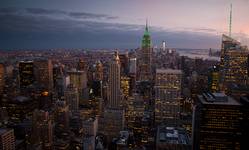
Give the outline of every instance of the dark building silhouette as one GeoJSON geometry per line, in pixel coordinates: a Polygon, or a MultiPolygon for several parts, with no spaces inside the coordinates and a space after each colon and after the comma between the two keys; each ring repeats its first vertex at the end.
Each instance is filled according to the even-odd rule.
{"type": "Polygon", "coordinates": [[[20,62],[19,63],[19,84],[21,89],[23,89],[33,84],[34,82],[34,65],[33,61],[22,61],[20,62]]]}
{"type": "Polygon", "coordinates": [[[229,150],[239,150],[241,146],[240,145],[241,134],[240,123],[242,115],[240,108],[241,104],[230,97],[222,93],[205,93],[197,96],[197,103],[194,109],[193,120],[193,149],[196,150],[212,149],[229,150]]]}

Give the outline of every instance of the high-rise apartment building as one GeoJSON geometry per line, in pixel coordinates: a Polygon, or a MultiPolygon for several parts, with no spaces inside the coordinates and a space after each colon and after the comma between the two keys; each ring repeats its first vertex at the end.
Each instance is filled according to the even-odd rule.
{"type": "Polygon", "coordinates": [[[182,72],[181,70],[165,69],[157,69],[156,72],[155,94],[155,122],[158,124],[163,123],[171,125],[175,125],[178,123],[180,116],[180,110],[181,90],[181,86],[182,72]]]}
{"type": "Polygon", "coordinates": [[[240,124],[242,116],[240,109],[241,104],[232,98],[222,93],[205,93],[197,96],[197,103],[194,107],[193,120],[193,149],[197,150],[216,149],[228,149],[239,150],[240,148],[241,133],[240,124]]]}

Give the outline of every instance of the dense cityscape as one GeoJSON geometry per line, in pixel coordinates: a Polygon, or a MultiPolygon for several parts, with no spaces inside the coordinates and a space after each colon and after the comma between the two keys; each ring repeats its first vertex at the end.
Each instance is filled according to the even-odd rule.
{"type": "Polygon", "coordinates": [[[230,14],[230,24],[228,34],[220,34],[220,49],[182,49],[169,47],[167,40],[160,41],[160,45],[156,47],[152,45],[153,38],[151,34],[149,20],[144,21],[144,32],[140,39],[140,45],[133,49],[86,49],[82,48],[62,49],[26,49],[0,50],[0,150],[117,150],[231,150],[248,149],[249,126],[249,51],[247,46],[234,38],[231,30],[232,18],[232,4],[230,14]]]}

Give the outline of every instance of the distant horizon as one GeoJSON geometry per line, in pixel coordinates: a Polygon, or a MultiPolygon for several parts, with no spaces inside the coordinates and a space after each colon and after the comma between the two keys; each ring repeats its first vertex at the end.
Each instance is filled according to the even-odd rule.
{"type": "MultiPolygon", "coordinates": [[[[26,48],[10,49],[1,49],[0,47],[0,51],[20,51],[18,50],[23,51],[39,51],[56,50],[77,50],[94,51],[105,50],[109,51],[116,50],[123,51],[130,50],[128,51],[133,50],[139,49],[139,47],[135,48],[128,48],[124,49],[114,48],[26,48]]],[[[210,50],[211,49],[210,48],[181,48],[167,47],[168,49],[183,50],[210,50]]],[[[213,48],[212,47],[211,50],[212,50],[220,51],[220,47],[219,49],[213,48]]],[[[153,49],[155,49],[154,47],[153,49]]]]}

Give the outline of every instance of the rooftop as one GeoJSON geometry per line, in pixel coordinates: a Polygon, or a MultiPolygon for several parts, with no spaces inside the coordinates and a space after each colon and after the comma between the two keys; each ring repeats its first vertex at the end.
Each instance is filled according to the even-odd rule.
{"type": "Polygon", "coordinates": [[[190,144],[189,137],[184,129],[175,127],[173,127],[160,126],[158,127],[157,136],[157,143],[161,143],[174,144],[182,144],[186,145],[190,144]]]}
{"type": "Polygon", "coordinates": [[[126,145],[129,137],[129,131],[120,131],[120,136],[116,143],[117,144],[122,145],[126,145]]]}
{"type": "Polygon", "coordinates": [[[218,105],[216,104],[221,105],[240,105],[240,103],[236,101],[236,100],[231,97],[226,95],[223,93],[203,93],[202,95],[198,95],[198,97],[202,104],[214,104],[218,105]]]}

